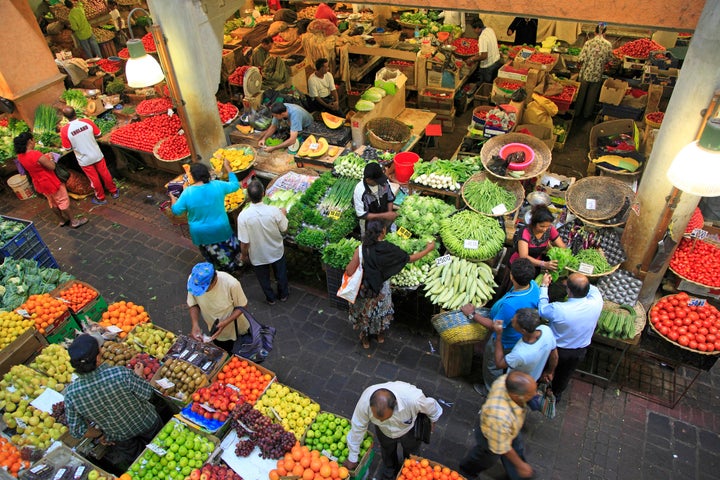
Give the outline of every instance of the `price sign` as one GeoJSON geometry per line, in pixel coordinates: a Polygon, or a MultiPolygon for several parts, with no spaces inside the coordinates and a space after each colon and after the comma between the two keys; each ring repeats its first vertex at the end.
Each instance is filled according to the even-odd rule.
{"type": "Polygon", "coordinates": [[[478,240],[466,239],[464,241],[464,248],[467,249],[475,250],[479,248],[479,244],[478,240]]]}
{"type": "Polygon", "coordinates": [[[198,357],[198,352],[194,353],[189,357],[187,361],[190,362],[191,362],[198,357]]]}
{"type": "Polygon", "coordinates": [[[160,456],[164,456],[167,453],[166,450],[153,443],[147,444],[147,448],[155,453],[160,456]]]}
{"type": "Polygon", "coordinates": [[[109,332],[117,334],[123,331],[122,329],[114,325],[111,325],[107,327],[106,328],[109,332]]]}
{"type": "Polygon", "coordinates": [[[157,385],[164,389],[169,389],[175,386],[173,382],[166,378],[163,378],[156,381],[157,385]]]}
{"type": "Polygon", "coordinates": [[[202,405],[201,403],[201,407],[206,410],[210,412],[216,412],[216,410],[208,404],[207,403],[203,403],[202,405]]]}
{"type": "Polygon", "coordinates": [[[168,116],[172,117],[174,114],[174,112],[172,108],[168,108],[167,112],[168,116]]]}
{"type": "Polygon", "coordinates": [[[507,212],[507,208],[506,208],[505,204],[498,204],[498,205],[492,208],[491,212],[495,215],[501,215],[507,212]]]}
{"type": "Polygon", "coordinates": [[[342,211],[338,209],[332,209],[328,211],[328,216],[330,219],[337,220],[341,217],[342,211]]]}
{"type": "Polygon", "coordinates": [[[323,449],[321,452],[321,454],[327,457],[332,461],[337,461],[337,457],[333,456],[331,452],[327,450],[323,449]]]}
{"type": "Polygon", "coordinates": [[[404,227],[400,227],[397,231],[397,235],[401,237],[401,238],[408,239],[412,236],[412,233],[404,227]]]}
{"type": "Polygon", "coordinates": [[[592,274],[594,270],[594,266],[583,262],[581,262],[578,267],[578,271],[584,274],[592,274]]]}
{"type": "Polygon", "coordinates": [[[707,301],[703,299],[693,298],[688,301],[688,306],[694,306],[701,307],[705,306],[706,302],[707,301]]]}
{"type": "Polygon", "coordinates": [[[595,210],[596,208],[596,201],[597,200],[593,199],[588,198],[590,199],[586,199],[586,209],[589,210],[595,210]]]}
{"type": "Polygon", "coordinates": [[[14,311],[25,318],[31,318],[31,317],[30,313],[23,309],[18,309],[14,311]]]}
{"type": "Polygon", "coordinates": [[[436,259],[435,261],[436,265],[441,266],[451,262],[452,260],[451,256],[449,254],[447,255],[441,256],[437,258],[436,259]]]}
{"type": "Polygon", "coordinates": [[[210,370],[213,364],[213,362],[211,361],[207,361],[201,368],[202,371],[206,372],[210,370]]]}
{"type": "Polygon", "coordinates": [[[178,357],[181,359],[183,359],[188,355],[190,354],[190,350],[186,349],[181,352],[178,357]]]}
{"type": "Polygon", "coordinates": [[[18,418],[17,417],[16,422],[17,426],[24,429],[27,428],[27,425],[22,419],[18,418]]]}
{"type": "Polygon", "coordinates": [[[319,148],[319,143],[311,143],[309,147],[310,150],[318,150],[319,148]]]}
{"type": "Polygon", "coordinates": [[[708,231],[701,229],[696,228],[692,230],[691,234],[691,238],[696,238],[700,240],[701,240],[705,239],[708,235],[708,231]]]}

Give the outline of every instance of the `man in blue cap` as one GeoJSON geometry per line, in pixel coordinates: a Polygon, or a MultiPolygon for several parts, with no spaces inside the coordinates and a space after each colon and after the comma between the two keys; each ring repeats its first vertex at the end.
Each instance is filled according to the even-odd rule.
{"type": "Polygon", "coordinates": [[[191,336],[202,341],[202,331],[199,325],[200,316],[205,322],[210,332],[210,339],[217,345],[231,354],[235,340],[249,331],[249,323],[238,307],[246,307],[248,303],[240,282],[230,274],[220,271],[216,271],[211,263],[203,262],[194,266],[188,279],[187,286],[188,294],[187,299],[192,323],[191,336]]]}

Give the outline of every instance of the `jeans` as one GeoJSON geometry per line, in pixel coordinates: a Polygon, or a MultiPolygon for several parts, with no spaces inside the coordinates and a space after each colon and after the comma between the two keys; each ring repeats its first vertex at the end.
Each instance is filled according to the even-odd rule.
{"type": "Polygon", "coordinates": [[[482,83],[492,83],[497,75],[498,71],[502,65],[502,64],[499,60],[493,64],[483,68],[479,67],[477,69],[472,78],[482,83]]]}
{"type": "Polygon", "coordinates": [[[282,299],[287,298],[289,294],[287,271],[287,263],[284,255],[280,259],[271,264],[259,265],[253,265],[254,271],[268,302],[273,302],[279,298],[282,299]],[[272,288],[270,277],[270,271],[272,268],[277,284],[278,291],[276,295],[272,288]]]}
{"type": "Polygon", "coordinates": [[[571,377],[580,362],[585,356],[586,352],[586,348],[568,349],[558,347],[558,363],[553,376],[552,385],[552,389],[557,401],[563,392],[567,387],[571,377]]]}
{"type": "MultiPolygon", "coordinates": [[[[460,473],[468,477],[472,477],[494,466],[499,456],[508,477],[512,480],[516,480],[520,478],[514,465],[503,455],[499,455],[490,451],[487,440],[484,436],[479,424],[475,430],[476,445],[460,463],[460,473]]],[[[518,433],[518,435],[512,442],[512,447],[524,462],[524,442],[522,438],[522,433],[518,433]]]]}
{"type": "Polygon", "coordinates": [[[391,480],[395,479],[401,467],[398,457],[398,444],[402,445],[403,452],[403,459],[407,459],[411,455],[417,454],[420,447],[420,441],[415,439],[414,432],[414,428],[401,437],[395,439],[388,437],[376,426],[376,433],[381,449],[383,465],[383,470],[381,480],[391,480]]]}
{"type": "Polygon", "coordinates": [[[102,58],[102,56],[99,45],[94,36],[92,36],[87,39],[83,40],[78,39],[78,42],[88,58],[102,58]]]}

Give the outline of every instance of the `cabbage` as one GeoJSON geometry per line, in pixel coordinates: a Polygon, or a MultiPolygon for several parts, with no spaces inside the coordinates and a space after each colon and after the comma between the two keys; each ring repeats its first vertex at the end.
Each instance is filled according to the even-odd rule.
{"type": "Polygon", "coordinates": [[[381,101],[383,97],[382,95],[381,95],[376,91],[367,90],[362,94],[361,99],[375,103],[377,103],[381,101]]]}
{"type": "Polygon", "coordinates": [[[361,111],[371,111],[374,107],[374,103],[370,101],[363,99],[362,99],[357,102],[355,106],[356,110],[361,111]]]}

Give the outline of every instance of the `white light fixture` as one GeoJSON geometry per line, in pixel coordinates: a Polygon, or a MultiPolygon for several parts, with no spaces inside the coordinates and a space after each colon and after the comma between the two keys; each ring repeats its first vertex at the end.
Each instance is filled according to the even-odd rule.
{"type": "Polygon", "coordinates": [[[687,145],[676,155],[667,172],[667,178],[678,189],[689,194],[706,197],[720,196],[720,118],[715,118],[708,121],[699,139],[687,145]]]}
{"type": "Polygon", "coordinates": [[[134,38],[130,22],[132,14],[137,10],[141,10],[147,14],[145,10],[141,8],[135,8],[130,11],[127,24],[131,37],[127,42],[127,46],[129,54],[129,58],[126,63],[125,72],[128,85],[133,88],[142,88],[151,86],[160,82],[165,78],[160,65],[157,60],[147,53],[141,40],[134,38]]]}

